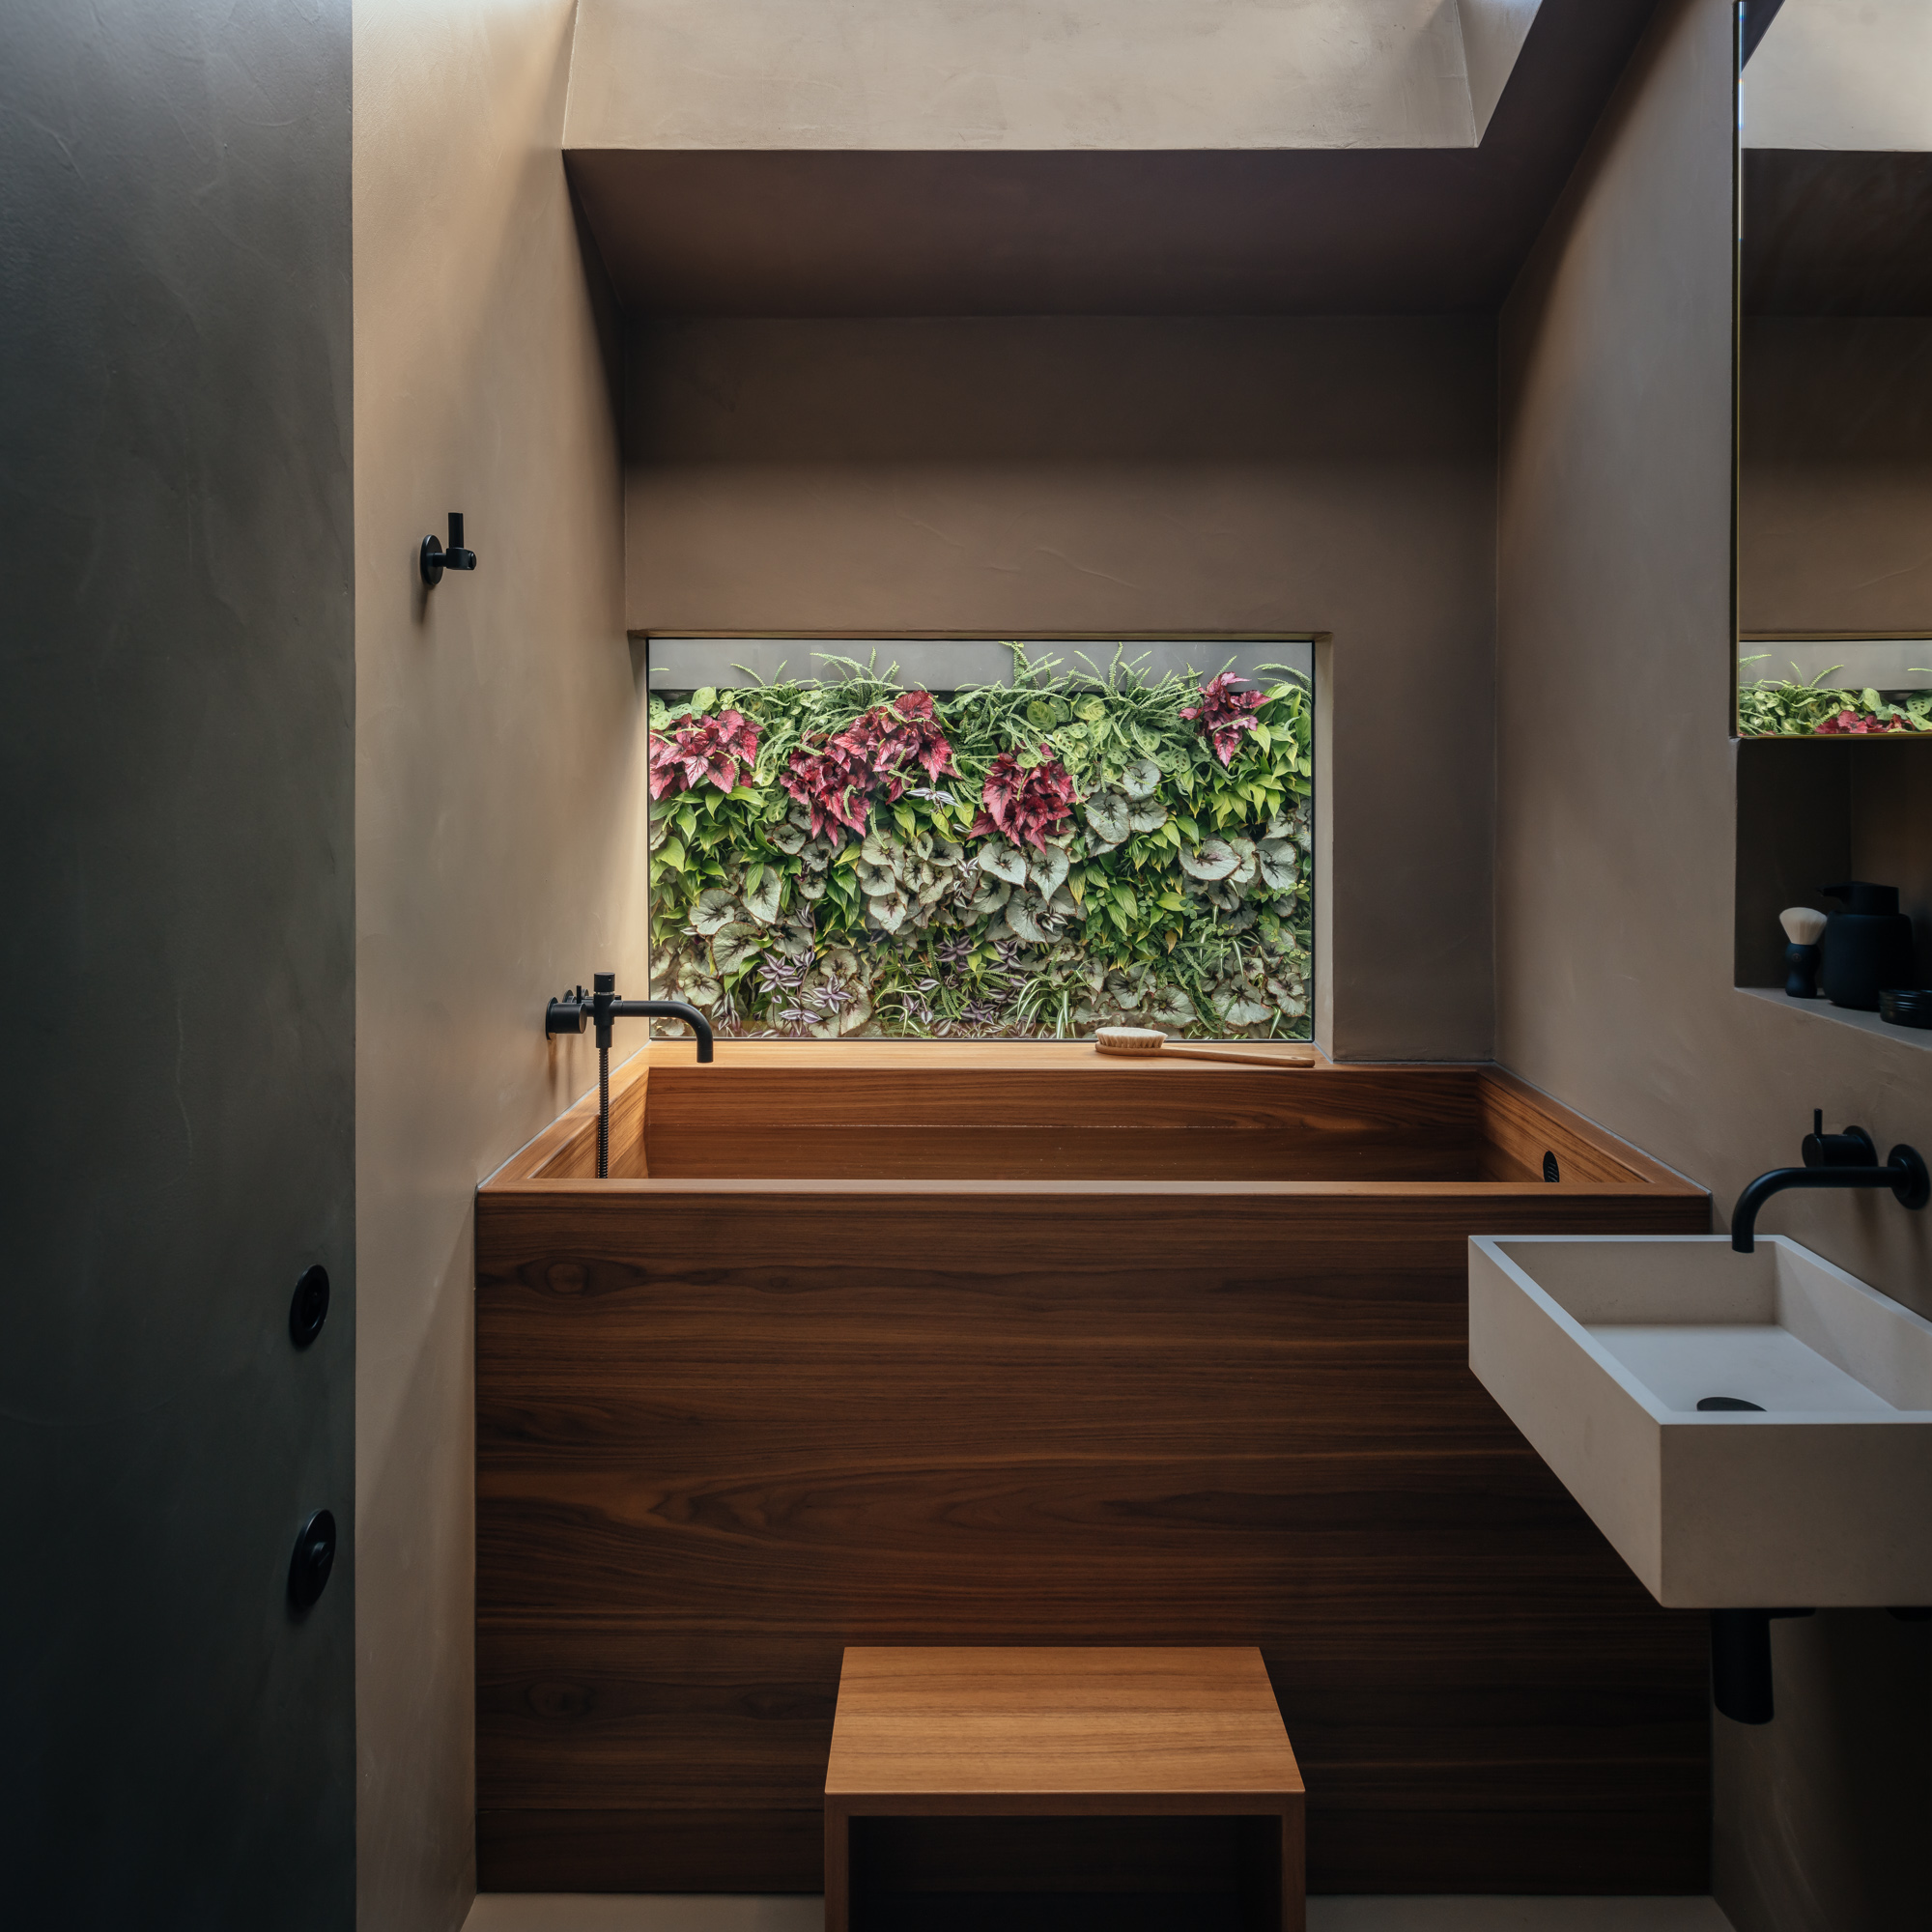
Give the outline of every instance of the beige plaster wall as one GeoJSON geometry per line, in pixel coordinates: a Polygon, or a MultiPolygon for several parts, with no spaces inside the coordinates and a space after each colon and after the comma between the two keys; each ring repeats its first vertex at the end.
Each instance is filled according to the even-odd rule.
{"type": "MultiPolygon", "coordinates": [[[[1460,11],[1434,0],[584,0],[565,144],[573,148],[983,150],[1472,147],[1477,139],[1460,11]]],[[[1523,0],[1478,0],[1469,10],[1489,105],[1522,42],[1508,16],[1523,0]]]]}
{"type": "Polygon", "coordinates": [[[591,286],[581,259],[558,151],[574,14],[572,0],[376,2],[355,10],[355,220],[358,1317],[356,1476],[358,1924],[420,1932],[460,1924],[473,1891],[471,1204],[474,1184],[595,1079],[589,1048],[551,1049],[540,1031],[545,997],[607,965],[641,980],[639,699],[622,629],[619,450],[591,286]],[[416,545],[461,507],[480,568],[425,595],[415,576],[416,545]]]}
{"type": "Polygon", "coordinates": [[[633,330],[627,429],[628,619],[636,630],[822,633],[1327,631],[1318,828],[1325,852],[1318,933],[1319,1037],[1343,1058],[1482,1058],[1490,1052],[1494,350],[1489,319],[1040,319],[664,324],[633,330]]]}
{"type": "MultiPolygon", "coordinates": [[[[1714,1189],[1720,1217],[1751,1174],[1793,1161],[1812,1106],[1889,1142],[1932,1143],[1932,1087],[1923,1051],[1750,998],[1731,986],[1735,748],[1727,736],[1730,666],[1731,8],[1727,0],[1667,0],[1504,314],[1498,656],[1497,952],[1499,1058],[1518,1072],[1714,1189]]],[[[1926,1635],[1867,1612],[1833,1612],[1776,1635],[1781,1719],[1758,1730],[1715,1719],[1717,1893],[1740,1932],[1868,1932],[1924,1920],[1929,1911],[1926,1635]]],[[[1906,1215],[1890,1201],[1779,1201],[1766,1220],[1921,1311],[1932,1314],[1932,1216],[1906,1215]]]]}

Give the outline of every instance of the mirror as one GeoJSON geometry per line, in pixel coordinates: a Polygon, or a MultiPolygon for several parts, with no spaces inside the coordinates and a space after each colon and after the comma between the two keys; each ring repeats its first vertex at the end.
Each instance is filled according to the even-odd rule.
{"type": "Polygon", "coordinates": [[[1741,43],[1739,463],[1737,508],[1738,725],[1742,737],[1923,737],[1932,744],[1932,5],[1926,0],[1747,0],[1741,43]]]}

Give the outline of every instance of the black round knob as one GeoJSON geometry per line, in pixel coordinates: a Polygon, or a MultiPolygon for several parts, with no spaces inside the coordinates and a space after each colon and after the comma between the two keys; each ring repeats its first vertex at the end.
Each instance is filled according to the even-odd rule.
{"type": "Polygon", "coordinates": [[[298,1349],[306,1349],[322,1331],[328,1311],[331,1284],[326,1268],[320,1264],[311,1264],[298,1277],[290,1308],[289,1324],[291,1340],[298,1349]]]}
{"type": "Polygon", "coordinates": [[[307,1611],[321,1596],[330,1575],[336,1548],[336,1530],[332,1513],[326,1509],[315,1512],[302,1526],[295,1545],[290,1567],[288,1586],[290,1601],[298,1611],[307,1611]]]}

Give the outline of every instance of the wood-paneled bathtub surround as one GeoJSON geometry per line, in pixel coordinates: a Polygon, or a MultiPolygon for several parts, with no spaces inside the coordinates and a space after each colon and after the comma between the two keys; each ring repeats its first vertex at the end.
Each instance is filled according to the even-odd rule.
{"type": "Polygon", "coordinates": [[[649,1178],[576,1179],[592,1117],[568,1117],[478,1192],[478,1860],[485,1889],[815,1890],[821,1883],[821,1797],[841,1653],[847,1644],[1259,1644],[1306,1778],[1312,1890],[1702,1890],[1708,1883],[1708,1720],[1703,1620],[1655,1605],[1467,1371],[1463,1243],[1471,1233],[1707,1231],[1706,1195],[1493,1068],[1117,1065],[1081,1048],[723,1044],[707,1068],[684,1046],[651,1047],[614,1079],[612,1172],[649,1178]]]}

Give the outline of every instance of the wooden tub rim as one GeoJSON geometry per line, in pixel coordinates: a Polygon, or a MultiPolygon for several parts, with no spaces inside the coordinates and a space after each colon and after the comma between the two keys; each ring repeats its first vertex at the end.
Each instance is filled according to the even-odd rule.
{"type": "MultiPolygon", "coordinates": [[[[1631,1177],[1615,1180],[1189,1180],[801,1178],[549,1178],[545,1173],[595,1127],[598,1095],[594,1086],[478,1184],[478,1195],[548,1195],[589,1188],[604,1194],[643,1196],[680,1194],[1015,1198],[1069,1197],[1437,1199],[1472,1193],[1485,1201],[1628,1195],[1632,1190],[1708,1198],[1708,1190],[1493,1062],[1334,1062],[1321,1055],[1308,1076],[1385,1075],[1394,1072],[1472,1074],[1506,1101],[1528,1107],[1631,1177]]],[[[1094,1072],[1146,1079],[1247,1082],[1305,1077],[1219,1063],[1179,1060],[1143,1065],[1100,1056],[1089,1042],[861,1041],[719,1041],[714,1066],[832,1073],[859,1069],[1043,1070],[1076,1081],[1094,1072]]],[[[649,1042],[611,1072],[612,1116],[622,1104],[642,1105],[652,1069],[692,1066],[694,1048],[684,1042],[649,1042]]]]}

